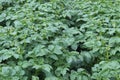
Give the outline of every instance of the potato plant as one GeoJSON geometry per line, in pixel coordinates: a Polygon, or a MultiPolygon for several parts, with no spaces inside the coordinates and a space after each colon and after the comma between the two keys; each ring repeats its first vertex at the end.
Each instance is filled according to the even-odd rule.
{"type": "Polygon", "coordinates": [[[120,9],[119,0],[0,0],[0,80],[120,80],[120,23],[120,9]]]}

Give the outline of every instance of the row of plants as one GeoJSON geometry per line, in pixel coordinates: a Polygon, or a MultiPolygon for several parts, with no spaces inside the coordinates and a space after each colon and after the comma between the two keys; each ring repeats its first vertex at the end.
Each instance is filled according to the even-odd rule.
{"type": "Polygon", "coordinates": [[[120,22],[120,9],[119,0],[62,0],[0,0],[0,80],[120,80],[120,22]]]}

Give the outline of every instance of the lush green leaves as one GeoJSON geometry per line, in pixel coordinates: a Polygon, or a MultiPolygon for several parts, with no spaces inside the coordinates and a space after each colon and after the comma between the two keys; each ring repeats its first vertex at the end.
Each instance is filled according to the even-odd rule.
{"type": "Polygon", "coordinates": [[[119,0],[61,0],[0,0],[0,80],[120,80],[120,59],[119,61],[120,55],[120,19],[119,21],[120,15],[120,9],[119,0]]]}

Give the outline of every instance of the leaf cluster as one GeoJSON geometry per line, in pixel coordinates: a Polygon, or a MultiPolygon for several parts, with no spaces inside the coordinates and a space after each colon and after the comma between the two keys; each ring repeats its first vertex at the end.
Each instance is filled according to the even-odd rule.
{"type": "Polygon", "coordinates": [[[62,0],[0,0],[0,58],[0,80],[120,80],[120,59],[119,61],[120,53],[120,19],[119,21],[120,15],[120,9],[119,0],[62,0]]]}

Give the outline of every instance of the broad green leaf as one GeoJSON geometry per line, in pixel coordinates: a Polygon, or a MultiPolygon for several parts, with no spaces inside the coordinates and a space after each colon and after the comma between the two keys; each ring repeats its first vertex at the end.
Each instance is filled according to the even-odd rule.
{"type": "Polygon", "coordinates": [[[56,45],[53,52],[56,54],[58,54],[59,55],[64,53],[61,51],[62,47],[57,45],[56,45]]]}
{"type": "Polygon", "coordinates": [[[52,68],[49,64],[46,64],[42,65],[42,68],[47,71],[48,71],[49,73],[52,68]]]}
{"type": "Polygon", "coordinates": [[[32,76],[32,80],[39,80],[39,77],[36,76],[32,76]]]}

